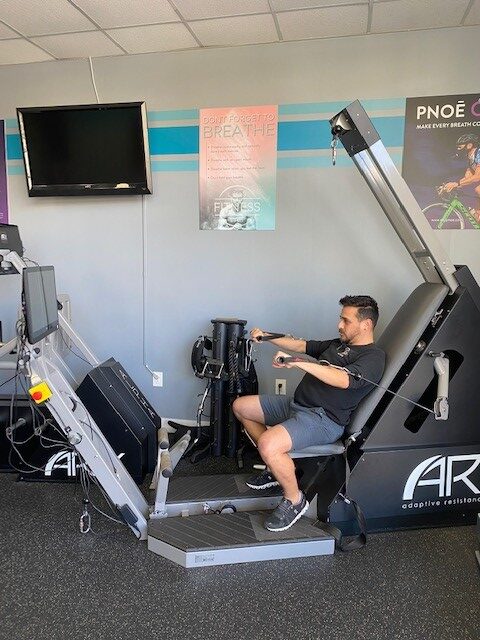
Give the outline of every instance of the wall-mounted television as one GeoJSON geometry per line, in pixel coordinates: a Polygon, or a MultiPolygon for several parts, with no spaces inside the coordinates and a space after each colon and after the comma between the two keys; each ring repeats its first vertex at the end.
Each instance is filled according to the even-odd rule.
{"type": "Polygon", "coordinates": [[[62,106],[54,107],[23,107],[17,109],[17,114],[29,196],[115,195],[152,193],[146,107],[144,102],[125,103],[62,106]]]}

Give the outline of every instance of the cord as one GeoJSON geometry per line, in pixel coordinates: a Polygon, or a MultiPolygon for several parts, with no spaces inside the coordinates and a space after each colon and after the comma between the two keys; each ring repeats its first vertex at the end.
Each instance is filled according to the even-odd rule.
{"type": "Polygon", "coordinates": [[[89,59],[89,62],[91,77],[92,82],[96,98],[98,105],[100,102],[99,97],[96,85],[94,74],[93,65],[91,56],[89,56],[88,61],[89,59]]]}
{"type": "Polygon", "coordinates": [[[78,358],[84,362],[91,366],[91,363],[87,360],[81,356],[69,346],[64,337],[62,328],[61,330],[60,328],[59,332],[62,340],[66,347],[78,358]]]}

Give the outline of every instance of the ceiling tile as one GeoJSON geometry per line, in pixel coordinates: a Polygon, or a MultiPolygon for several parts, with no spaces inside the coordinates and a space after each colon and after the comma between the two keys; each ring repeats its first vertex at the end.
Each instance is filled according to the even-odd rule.
{"type": "Polygon", "coordinates": [[[6,40],[0,41],[0,65],[36,62],[48,60],[52,60],[53,58],[33,44],[23,39],[17,39],[13,40],[6,40]]]}
{"type": "Polygon", "coordinates": [[[286,11],[296,9],[315,8],[327,6],[346,4],[357,4],[361,3],[368,4],[368,0],[271,0],[272,7],[274,11],[286,11]]]}
{"type": "Polygon", "coordinates": [[[185,19],[190,20],[206,18],[224,17],[229,16],[253,13],[268,13],[270,10],[268,0],[173,0],[175,5],[185,19]]]}
{"type": "Polygon", "coordinates": [[[61,59],[66,58],[85,58],[90,56],[94,57],[124,54],[123,51],[112,42],[109,38],[99,31],[90,32],[76,33],[37,37],[32,40],[44,48],[57,58],[61,59]]]}
{"type": "Polygon", "coordinates": [[[389,32],[440,27],[455,26],[459,25],[470,0],[421,0],[391,0],[387,2],[374,3],[373,10],[371,32],[389,32]]]}
{"type": "Polygon", "coordinates": [[[359,5],[355,6],[347,6],[329,7],[283,13],[278,13],[277,17],[284,40],[291,40],[341,36],[362,34],[366,32],[368,16],[368,5],[359,5]]]}
{"type": "Polygon", "coordinates": [[[146,25],[154,23],[171,22],[180,21],[179,17],[173,9],[168,0],[113,0],[103,1],[95,0],[73,0],[75,4],[88,14],[93,20],[103,28],[110,28],[126,26],[146,25]]]}
{"type": "Polygon", "coordinates": [[[480,0],[475,0],[474,4],[470,10],[465,22],[466,25],[473,25],[480,24],[480,0]]]}
{"type": "Polygon", "coordinates": [[[262,15],[231,17],[233,18],[222,18],[189,23],[189,25],[197,36],[204,46],[232,46],[245,44],[264,43],[278,41],[278,37],[273,18],[270,14],[263,14],[262,15]]]}
{"type": "Polygon", "coordinates": [[[0,23],[0,39],[13,38],[17,38],[21,37],[16,32],[4,25],[0,23]]]}
{"type": "Polygon", "coordinates": [[[0,0],[0,19],[27,36],[95,29],[94,25],[66,0],[0,0]]]}
{"type": "Polygon", "coordinates": [[[121,29],[113,29],[107,31],[113,38],[117,42],[130,53],[145,53],[159,51],[167,51],[197,47],[197,43],[186,27],[180,23],[171,23],[173,24],[154,25],[121,29]]]}

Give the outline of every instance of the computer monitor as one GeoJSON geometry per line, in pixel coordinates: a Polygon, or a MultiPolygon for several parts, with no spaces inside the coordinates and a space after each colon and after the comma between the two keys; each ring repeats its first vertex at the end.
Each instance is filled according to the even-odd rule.
{"type": "Polygon", "coordinates": [[[23,303],[26,322],[26,335],[30,344],[35,344],[54,331],[58,329],[58,308],[54,270],[53,266],[38,266],[23,268],[23,303]]]}

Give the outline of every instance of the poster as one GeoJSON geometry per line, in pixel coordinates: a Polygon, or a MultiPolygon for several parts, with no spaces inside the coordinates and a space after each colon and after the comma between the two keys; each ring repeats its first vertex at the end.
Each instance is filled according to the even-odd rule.
{"type": "Polygon", "coordinates": [[[408,98],[406,104],[405,134],[403,164],[403,175],[430,224],[434,229],[457,229],[461,230],[480,229],[480,93],[477,94],[408,98]]]}
{"type": "Polygon", "coordinates": [[[0,120],[0,224],[8,224],[8,205],[7,186],[6,163],[5,127],[3,120],[0,120]]]}
{"type": "Polygon", "coordinates": [[[278,106],[257,106],[253,107],[208,108],[200,110],[199,172],[200,230],[240,231],[273,230],[275,226],[277,136],[278,106]]]}

